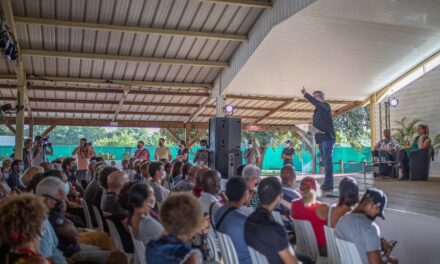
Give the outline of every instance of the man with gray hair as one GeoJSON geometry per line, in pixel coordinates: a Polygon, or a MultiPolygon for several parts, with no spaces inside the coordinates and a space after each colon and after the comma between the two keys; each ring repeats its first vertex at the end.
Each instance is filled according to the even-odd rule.
{"type": "MultiPolygon", "coordinates": [[[[92,245],[80,244],[78,240],[78,231],[74,225],[64,216],[64,202],[66,199],[66,195],[63,182],[59,178],[50,176],[42,180],[37,186],[35,191],[37,195],[41,196],[44,202],[49,209],[48,224],[45,221],[44,226],[43,235],[41,241],[41,254],[44,256],[50,256],[54,259],[54,263],[66,263],[63,254],[73,262],[114,263],[126,263],[126,258],[121,252],[111,252],[92,245]],[[61,250],[62,253],[56,250],[57,249],[61,250]]],[[[102,238],[102,232],[94,232],[93,234],[102,238]]]]}
{"type": "Polygon", "coordinates": [[[257,207],[259,204],[259,199],[257,191],[257,187],[260,180],[261,173],[261,169],[258,166],[250,164],[252,165],[247,165],[243,170],[242,175],[247,185],[249,196],[248,200],[245,204],[249,207],[257,207]]]}
{"type": "Polygon", "coordinates": [[[125,183],[129,182],[128,176],[125,172],[119,171],[115,171],[109,175],[107,180],[108,188],[105,192],[107,194],[103,198],[101,205],[102,212],[110,213],[114,217],[122,219],[126,217],[126,212],[121,207],[117,201],[117,197],[122,187],[125,183]]]}
{"type": "MultiPolygon", "coordinates": [[[[47,218],[43,223],[43,229],[41,238],[40,243],[40,251],[41,255],[48,258],[52,258],[53,262],[62,264],[67,263],[62,251],[58,249],[59,241],[57,236],[51,224],[47,218]]],[[[66,199],[66,195],[64,189],[64,183],[59,179],[55,177],[49,177],[44,179],[37,185],[36,190],[36,194],[39,195],[50,211],[55,207],[57,202],[56,199],[62,200],[66,199]]]]}
{"type": "Polygon", "coordinates": [[[304,86],[301,91],[305,98],[311,103],[315,106],[313,118],[313,126],[320,130],[323,133],[316,133],[315,138],[316,141],[319,145],[319,152],[321,153],[323,160],[325,173],[325,177],[324,184],[320,187],[324,191],[333,191],[333,164],[332,162],[333,148],[336,139],[333,121],[332,116],[332,112],[331,107],[325,100],[325,94],[321,91],[314,91],[313,96],[306,92],[304,86]]]}

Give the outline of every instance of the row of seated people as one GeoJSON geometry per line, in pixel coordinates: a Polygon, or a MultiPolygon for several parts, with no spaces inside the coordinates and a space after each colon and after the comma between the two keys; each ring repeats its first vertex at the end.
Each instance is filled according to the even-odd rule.
{"type": "MultiPolygon", "coordinates": [[[[117,225],[126,253],[133,253],[133,247],[128,229],[131,225],[135,237],[146,245],[146,259],[148,263],[198,263],[209,258],[203,245],[197,244],[203,255],[189,243],[195,235],[205,236],[215,234],[214,229],[227,234],[231,237],[241,263],[251,263],[247,246],[251,246],[265,255],[270,263],[297,263],[298,259],[305,263],[313,263],[307,256],[296,256],[291,246],[288,226],[279,225],[270,214],[277,209],[286,218],[303,219],[311,222],[322,255],[326,255],[326,244],[323,229],[324,225],[336,226],[337,236],[355,243],[365,263],[381,263],[380,249],[387,249],[387,243],[379,237],[378,227],[372,222],[376,216],[382,216],[387,199],[382,192],[374,189],[367,192],[357,206],[352,210],[358,200],[358,189],[353,178],[344,179],[341,184],[340,199],[337,206],[328,206],[317,201],[319,190],[318,184],[314,178],[308,176],[302,180],[299,192],[294,190],[296,175],[292,166],[288,165],[281,170],[281,182],[274,176],[260,181],[261,170],[252,164],[240,169],[239,176],[228,180],[225,193],[221,192],[221,178],[218,172],[203,166],[196,166],[174,162],[171,169],[177,171],[174,177],[166,174],[163,162],[142,162],[139,166],[142,178],[130,181],[127,173],[98,160],[91,163],[90,170],[91,180],[83,191],[75,178],[75,159],[66,158],[63,162],[63,171],[49,169],[42,174],[38,173],[25,182],[28,192],[34,192],[41,197],[49,211],[48,222],[42,218],[43,236],[30,237],[24,223],[28,223],[30,218],[21,219],[9,229],[2,229],[2,244],[10,248],[4,259],[9,260],[30,256],[38,258],[47,257],[58,260],[54,263],[65,263],[66,257],[72,262],[89,261],[95,263],[124,263],[110,239],[104,232],[78,232],[76,226],[84,226],[84,215],[78,202],[78,197],[83,197],[89,207],[96,206],[117,225]],[[39,240],[40,247],[25,248],[32,239],[39,240]],[[257,208],[249,216],[242,212],[243,207],[257,208]],[[20,240],[23,252],[14,240],[17,235],[31,240],[20,240]]],[[[36,198],[20,195],[3,196],[1,207],[14,204],[19,197],[36,198]]],[[[0,217],[5,223],[14,219],[13,210],[5,209],[0,217]]]]}
{"type": "MultiPolygon", "coordinates": [[[[417,126],[416,135],[407,146],[401,146],[392,138],[389,130],[385,129],[383,132],[383,139],[379,140],[374,147],[372,154],[373,154],[373,162],[381,162],[385,168],[387,165],[396,164],[398,169],[394,170],[390,168],[385,172],[388,176],[399,177],[400,180],[410,180],[410,165],[411,155],[416,159],[413,163],[419,163],[429,167],[429,159],[433,157],[433,150],[431,140],[429,137],[429,126],[421,124],[417,126]],[[427,155],[422,155],[417,153],[421,152],[424,154],[423,151],[427,151],[427,155]],[[424,157],[421,159],[418,157],[424,157]]],[[[424,178],[423,176],[418,178],[424,178]]],[[[429,168],[427,168],[428,172],[429,168]]]]}

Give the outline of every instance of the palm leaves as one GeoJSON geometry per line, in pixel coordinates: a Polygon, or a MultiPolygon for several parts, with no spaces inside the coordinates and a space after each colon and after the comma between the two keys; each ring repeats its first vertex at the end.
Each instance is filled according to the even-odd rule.
{"type": "Polygon", "coordinates": [[[400,120],[395,122],[398,127],[393,129],[394,133],[394,137],[397,143],[401,146],[409,146],[414,135],[416,134],[417,130],[416,124],[423,120],[417,119],[408,119],[404,117],[400,120]]]}
{"type": "Polygon", "coordinates": [[[440,148],[440,134],[438,134],[434,139],[433,144],[434,150],[437,156],[438,152],[439,154],[440,148]]]}

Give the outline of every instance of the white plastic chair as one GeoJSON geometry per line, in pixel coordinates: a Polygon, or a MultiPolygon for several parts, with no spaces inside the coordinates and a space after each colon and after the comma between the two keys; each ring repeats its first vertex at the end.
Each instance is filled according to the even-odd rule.
{"type": "Polygon", "coordinates": [[[334,228],[332,228],[328,226],[324,226],[325,235],[326,239],[327,246],[328,260],[328,264],[340,264],[341,262],[337,245],[335,239],[334,232],[334,228]]]}
{"type": "Polygon", "coordinates": [[[107,219],[106,220],[107,224],[109,229],[110,235],[115,244],[116,247],[119,251],[124,252],[125,252],[120,235],[114,224],[111,220],[107,219]]]}
{"type": "Polygon", "coordinates": [[[84,212],[86,223],[86,227],[89,229],[94,229],[94,227],[92,223],[90,212],[87,204],[84,199],[80,199],[80,202],[84,212]]]}
{"type": "Polygon", "coordinates": [[[316,264],[326,263],[326,258],[320,256],[318,247],[315,235],[312,226],[310,222],[305,220],[292,220],[294,231],[295,229],[296,241],[296,252],[307,256],[311,258],[316,264]]]}
{"type": "Polygon", "coordinates": [[[354,243],[337,238],[335,238],[335,239],[338,249],[340,256],[340,263],[343,264],[362,264],[362,260],[360,256],[357,248],[354,243]]]}
{"type": "Polygon", "coordinates": [[[226,234],[217,231],[216,233],[220,246],[222,256],[225,264],[239,264],[238,256],[237,255],[234,245],[230,237],[226,234]]]}
{"type": "Polygon", "coordinates": [[[248,247],[248,248],[250,255],[252,263],[253,264],[269,264],[269,262],[266,257],[266,256],[262,254],[253,248],[249,246],[248,247]]]}
{"type": "Polygon", "coordinates": [[[95,218],[97,222],[98,226],[99,229],[104,232],[105,231],[104,227],[103,218],[102,220],[101,215],[98,208],[94,205],[92,205],[93,213],[94,211],[95,218]]]}
{"type": "Polygon", "coordinates": [[[147,264],[146,259],[146,254],[145,256],[146,250],[146,248],[143,242],[139,240],[138,240],[134,237],[133,232],[131,226],[129,226],[129,232],[133,242],[135,256],[134,263],[137,264],[147,264]]]}
{"type": "Polygon", "coordinates": [[[215,232],[208,232],[207,239],[207,241],[209,249],[209,255],[208,260],[216,262],[220,262],[220,257],[219,253],[222,251],[219,248],[219,242],[215,235],[213,235],[211,234],[215,232]]]}

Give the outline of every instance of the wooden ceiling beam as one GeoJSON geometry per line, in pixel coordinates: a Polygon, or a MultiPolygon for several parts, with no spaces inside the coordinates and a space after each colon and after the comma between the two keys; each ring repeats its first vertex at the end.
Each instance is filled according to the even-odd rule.
{"type": "MultiPolygon", "coordinates": [[[[41,76],[29,75],[27,80],[33,82],[44,81],[48,81],[56,83],[72,83],[77,84],[81,83],[90,84],[105,84],[109,86],[116,86],[118,87],[126,85],[133,86],[146,87],[169,88],[183,88],[206,89],[212,89],[213,85],[206,83],[196,83],[174,82],[159,82],[151,81],[129,80],[105,79],[83,78],[67,77],[45,76],[41,76]]],[[[0,79],[7,80],[16,81],[16,75],[10,75],[0,74],[0,79]]]]}
{"type": "MultiPolygon", "coordinates": [[[[272,101],[284,102],[288,100],[292,100],[292,103],[309,103],[307,99],[301,98],[296,98],[282,97],[262,96],[244,95],[230,94],[225,95],[226,99],[234,99],[251,100],[272,101]]],[[[325,101],[329,103],[330,104],[348,104],[353,102],[355,101],[343,100],[338,100],[330,99],[325,101]]]]}
{"type": "Polygon", "coordinates": [[[16,23],[27,24],[32,24],[48,26],[62,27],[91,30],[118,32],[125,32],[141,34],[154,35],[176,36],[208,39],[230,41],[236,41],[241,42],[249,40],[246,35],[227,34],[184,30],[165,29],[159,28],[139,27],[120,25],[103,24],[73,21],[60,20],[25,17],[21,17],[15,16],[16,23]]]}
{"type": "Polygon", "coordinates": [[[346,105],[338,109],[333,111],[332,115],[334,116],[338,116],[350,111],[354,109],[363,105],[365,103],[362,101],[358,101],[346,105]]]}
{"type": "Polygon", "coordinates": [[[78,52],[58,51],[39,50],[27,49],[23,49],[21,52],[23,56],[40,57],[64,58],[71,59],[96,60],[111,61],[134,62],[136,63],[153,64],[176,65],[181,65],[201,67],[218,68],[225,68],[229,67],[228,62],[215,61],[201,60],[177,59],[161,58],[157,58],[138,56],[111,55],[109,54],[83,53],[78,52]]]}
{"type": "MultiPolygon", "coordinates": [[[[69,126],[86,126],[109,127],[113,125],[110,119],[105,120],[97,119],[86,119],[64,118],[40,118],[34,117],[34,125],[46,125],[69,126]]],[[[183,128],[187,127],[192,128],[207,129],[209,124],[205,123],[195,123],[183,124],[183,122],[173,122],[151,121],[145,121],[123,120],[116,120],[117,124],[117,127],[135,127],[139,128],[143,127],[164,128],[183,128]]],[[[8,123],[12,123],[15,122],[15,118],[7,118],[8,123]]],[[[29,118],[25,118],[25,123],[29,124],[30,121],[29,118]]]]}
{"type": "Polygon", "coordinates": [[[270,111],[264,115],[258,118],[253,122],[255,124],[259,124],[258,123],[274,114],[280,110],[294,102],[294,100],[288,100],[286,101],[277,107],[270,111]]]}
{"type": "Polygon", "coordinates": [[[206,106],[214,100],[216,100],[211,96],[207,98],[206,98],[200,106],[184,121],[184,123],[188,123],[195,119],[196,118],[205,110],[206,106]]]}
{"type": "MultiPolygon", "coordinates": [[[[277,108],[274,108],[256,107],[239,106],[235,106],[235,111],[243,110],[244,111],[248,111],[246,110],[253,111],[271,111],[277,108]]],[[[315,110],[307,109],[282,109],[278,111],[281,112],[300,113],[313,113],[314,111],[315,110]]],[[[210,109],[214,109],[216,108],[215,105],[207,105],[206,108],[210,109]]]]}
{"type": "Polygon", "coordinates": [[[248,0],[198,0],[200,1],[210,3],[216,3],[230,5],[234,5],[246,7],[255,8],[261,8],[265,9],[273,7],[270,1],[266,1],[248,0]]]}

